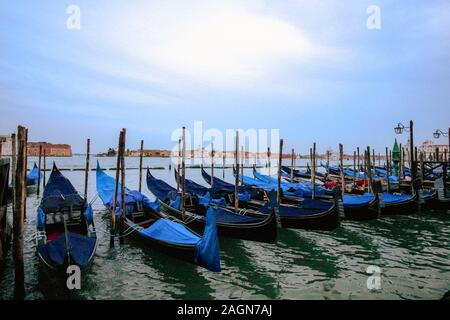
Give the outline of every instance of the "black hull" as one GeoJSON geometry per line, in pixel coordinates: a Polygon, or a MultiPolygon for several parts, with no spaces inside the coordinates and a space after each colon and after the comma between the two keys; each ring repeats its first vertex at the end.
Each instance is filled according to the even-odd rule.
{"type": "Polygon", "coordinates": [[[431,199],[431,206],[432,210],[446,212],[450,210],[450,199],[446,199],[440,200],[438,198],[435,198],[431,199]]]}
{"type": "Polygon", "coordinates": [[[335,203],[330,209],[322,213],[318,214],[305,216],[287,217],[280,217],[280,221],[283,228],[300,229],[311,230],[328,231],[332,231],[338,228],[340,224],[340,218],[337,207],[335,203]]]}
{"type": "MultiPolygon", "coordinates": [[[[178,259],[195,264],[194,259],[196,245],[180,245],[172,243],[160,241],[143,236],[137,232],[133,232],[130,237],[146,246],[165,254],[166,254],[178,259]]],[[[131,228],[131,226],[135,226],[137,225],[130,220],[126,218],[123,220],[124,228],[125,229],[131,228]]]]}
{"type": "MultiPolygon", "coordinates": [[[[220,237],[234,238],[259,242],[272,243],[276,242],[277,236],[277,223],[275,214],[267,215],[267,219],[261,222],[244,224],[227,224],[217,223],[217,230],[220,237]]],[[[205,227],[205,221],[202,219],[194,219],[196,215],[188,212],[186,212],[188,219],[194,218],[189,224],[194,230],[202,234],[205,227]]],[[[175,209],[160,201],[162,208],[166,213],[179,219],[182,219],[182,213],[178,210],[175,209]]]]}
{"type": "Polygon", "coordinates": [[[410,199],[410,200],[392,204],[385,204],[385,205],[381,210],[381,214],[384,215],[404,215],[413,214],[417,212],[419,208],[418,202],[417,195],[410,199]]]}
{"type": "Polygon", "coordinates": [[[378,200],[377,196],[374,200],[367,204],[367,205],[356,208],[345,208],[344,206],[344,216],[343,218],[347,220],[362,221],[367,221],[377,219],[379,216],[378,204],[378,200]]]}

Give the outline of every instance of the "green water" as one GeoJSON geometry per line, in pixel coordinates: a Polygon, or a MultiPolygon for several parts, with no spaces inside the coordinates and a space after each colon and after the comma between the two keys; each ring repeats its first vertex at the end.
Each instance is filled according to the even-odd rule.
{"type": "MultiPolygon", "coordinates": [[[[35,245],[32,240],[25,243],[25,265],[26,299],[68,298],[73,299],[440,299],[450,288],[450,214],[424,213],[405,216],[385,217],[369,222],[358,222],[344,221],[339,229],[333,232],[317,232],[280,229],[277,244],[268,244],[225,238],[221,239],[221,260],[222,272],[217,274],[148,249],[128,239],[123,246],[117,245],[112,250],[109,246],[109,235],[99,231],[99,245],[92,268],[82,276],[82,290],[68,292],[54,285],[40,270],[38,260],[35,255],[35,245]],[[369,275],[365,272],[369,266],[378,266],[381,270],[381,289],[374,291],[369,290],[366,285],[369,275]]],[[[0,299],[10,299],[13,294],[14,268],[10,252],[5,270],[0,271],[0,299]]],[[[27,199],[27,216],[25,237],[29,238],[34,233],[34,215],[40,199],[31,193],[27,199]]],[[[99,199],[94,202],[96,227],[101,230],[108,230],[109,218],[99,199]]],[[[79,191],[83,190],[84,174],[78,171],[63,171],[79,191]]],[[[54,159],[60,167],[83,167],[83,157],[54,159]]],[[[127,170],[127,185],[133,189],[137,186],[138,170],[127,170]]],[[[168,159],[144,159],[144,166],[168,166],[168,159]]],[[[174,184],[173,172],[155,170],[154,175],[174,184]]],[[[95,199],[95,172],[90,172],[89,199],[95,199]]],[[[199,169],[187,171],[188,177],[203,184],[199,169]]],[[[99,158],[103,167],[112,167],[115,160],[111,158],[99,158]]],[[[138,159],[132,158],[126,160],[128,167],[137,167],[138,159]]],[[[231,171],[226,171],[226,179],[231,179],[231,171]]],[[[151,196],[144,184],[143,192],[151,196]]],[[[220,169],[215,174],[222,175],[220,169]]]]}

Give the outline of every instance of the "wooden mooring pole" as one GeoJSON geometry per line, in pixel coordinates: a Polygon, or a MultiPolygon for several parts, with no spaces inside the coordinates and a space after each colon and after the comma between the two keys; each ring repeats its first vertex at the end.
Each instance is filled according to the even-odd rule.
{"type": "MultiPolygon", "coordinates": [[[[141,140],[140,149],[139,169],[139,184],[138,189],[140,193],[142,190],[142,179],[143,161],[144,144],[144,140],[141,140]]],[[[179,172],[178,173],[179,175],[179,172]]]]}
{"type": "Polygon", "coordinates": [[[214,145],[212,142],[211,147],[211,189],[213,188],[214,184],[214,159],[215,153],[214,149],[214,145]]]}
{"type": "Polygon", "coordinates": [[[386,156],[386,162],[387,178],[387,191],[389,194],[391,189],[390,184],[389,174],[390,170],[390,161],[388,148],[386,146],[385,150],[386,156]]]}
{"type": "Polygon", "coordinates": [[[235,164],[236,168],[235,181],[235,188],[234,203],[235,211],[237,214],[239,207],[239,158],[239,131],[236,131],[235,150],[235,164]]]}
{"type": "Polygon", "coordinates": [[[126,134],[126,130],[124,127],[122,130],[121,153],[120,151],[120,163],[121,185],[121,217],[119,227],[119,243],[122,244],[124,243],[124,221],[126,214],[125,191],[126,186],[124,185],[126,184],[125,179],[125,171],[126,173],[125,164],[125,154],[126,134]]]}
{"type": "MultiPolygon", "coordinates": [[[[181,137],[178,141],[178,151],[177,168],[177,193],[180,193],[181,185],[181,179],[180,181],[181,173],[181,137]]],[[[203,169],[203,162],[201,166],[203,169]]]]}
{"type": "MultiPolygon", "coordinates": [[[[375,165],[371,163],[371,157],[370,146],[368,146],[367,149],[367,153],[368,171],[368,177],[369,181],[368,190],[370,192],[372,192],[372,181],[373,183],[372,176],[372,166],[374,169],[375,165]]],[[[375,160],[374,158],[373,160],[375,160]]]]}
{"type": "Polygon", "coordinates": [[[111,219],[110,240],[110,247],[114,247],[115,238],[116,230],[116,213],[118,194],[119,177],[120,171],[121,144],[122,140],[123,131],[121,131],[119,137],[116,166],[115,185],[113,201],[113,205],[111,213],[111,219]]]}
{"type": "Polygon", "coordinates": [[[316,142],[313,143],[312,154],[312,198],[315,199],[315,194],[316,186],[315,188],[316,180],[316,142]]]}
{"type": "Polygon", "coordinates": [[[45,189],[46,183],[46,150],[44,147],[43,154],[43,189],[45,189]]]}
{"type": "Polygon", "coordinates": [[[279,146],[279,150],[278,167],[277,186],[277,205],[279,206],[281,202],[281,171],[282,161],[283,143],[284,143],[283,139],[280,139],[279,146]]]}
{"type": "MultiPolygon", "coordinates": [[[[182,218],[184,222],[185,220],[185,211],[186,213],[185,204],[185,186],[186,168],[185,164],[186,148],[186,129],[183,125],[182,130],[182,144],[183,142],[182,149],[182,179],[181,183],[182,195],[181,200],[182,214],[182,218]]],[[[202,166],[203,164],[203,146],[202,148],[202,166]]]]}
{"type": "Polygon", "coordinates": [[[42,150],[42,146],[40,143],[39,147],[38,164],[38,179],[36,193],[38,197],[40,194],[41,175],[41,166],[42,150]]]}
{"type": "Polygon", "coordinates": [[[88,182],[89,178],[90,162],[90,139],[87,139],[86,149],[86,153],[85,172],[85,177],[84,194],[84,198],[86,202],[88,198],[88,182]]]}
{"type": "Polygon", "coordinates": [[[345,183],[344,170],[343,159],[344,153],[343,148],[343,144],[339,144],[339,149],[340,167],[341,185],[341,191],[342,197],[345,193],[345,183]]]}
{"type": "MultiPolygon", "coordinates": [[[[28,159],[28,151],[27,147],[28,139],[28,128],[26,128],[25,131],[25,153],[24,151],[25,157],[25,169],[23,174],[23,178],[25,182],[25,193],[24,197],[26,200],[27,180],[27,175],[28,169],[27,171],[28,159]]],[[[27,215],[27,208],[25,204],[23,208],[24,214],[24,220],[26,219],[27,215]]]]}
{"type": "Polygon", "coordinates": [[[241,177],[240,175],[241,181],[241,186],[245,185],[244,184],[243,180],[244,170],[244,146],[241,146],[241,177]]]}
{"type": "Polygon", "coordinates": [[[15,276],[14,299],[22,299],[25,297],[25,293],[23,249],[24,239],[24,225],[26,201],[26,193],[27,155],[27,128],[18,125],[17,135],[18,145],[17,160],[17,164],[15,172],[15,206],[13,216],[13,253],[15,268],[15,276]]]}
{"type": "Polygon", "coordinates": [[[292,147],[291,156],[291,167],[290,178],[292,182],[294,179],[294,173],[295,161],[294,163],[295,159],[295,152],[293,148],[292,147]]]}
{"type": "Polygon", "coordinates": [[[360,163],[360,149],[361,148],[357,147],[357,164],[358,170],[361,170],[360,163]]]}
{"type": "Polygon", "coordinates": [[[12,157],[11,166],[12,188],[13,186],[12,193],[12,207],[14,213],[15,207],[15,198],[16,190],[15,183],[17,160],[16,140],[16,134],[14,133],[12,134],[11,135],[11,149],[12,157]]]}

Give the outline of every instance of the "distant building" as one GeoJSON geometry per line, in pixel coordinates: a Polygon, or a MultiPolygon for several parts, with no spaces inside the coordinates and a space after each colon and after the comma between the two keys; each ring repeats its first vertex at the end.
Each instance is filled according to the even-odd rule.
{"type": "Polygon", "coordinates": [[[28,156],[39,156],[39,150],[42,145],[42,154],[46,153],[46,156],[55,157],[71,157],[72,153],[71,146],[67,144],[53,144],[45,142],[29,142],[27,146],[27,152],[28,156]]]}
{"type": "MultiPolygon", "coordinates": [[[[170,157],[171,155],[171,151],[166,150],[154,149],[146,149],[144,150],[143,151],[143,156],[146,157],[170,157]]],[[[140,150],[127,150],[126,154],[128,155],[126,156],[140,156],[140,150]]]]}
{"type": "Polygon", "coordinates": [[[425,156],[429,158],[431,154],[433,156],[436,152],[436,148],[438,149],[440,154],[443,155],[446,151],[448,155],[449,150],[449,146],[444,144],[436,144],[431,140],[427,140],[422,143],[422,145],[417,149],[421,152],[424,152],[425,156]]]}
{"type": "Polygon", "coordinates": [[[11,140],[11,136],[9,135],[0,135],[0,156],[11,156],[11,151],[12,147],[11,140]]]}

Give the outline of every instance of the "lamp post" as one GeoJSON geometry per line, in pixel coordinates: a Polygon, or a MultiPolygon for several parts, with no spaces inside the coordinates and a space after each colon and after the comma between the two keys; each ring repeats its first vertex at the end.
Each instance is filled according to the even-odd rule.
{"type": "Polygon", "coordinates": [[[448,145],[448,152],[450,155],[450,128],[449,128],[447,133],[439,129],[436,130],[433,134],[433,135],[435,139],[439,139],[441,135],[449,138],[448,145]]]}
{"type": "Polygon", "coordinates": [[[411,119],[409,126],[410,127],[405,127],[402,123],[398,123],[397,127],[394,128],[395,133],[398,134],[402,134],[405,130],[410,133],[410,146],[411,172],[411,179],[413,187],[414,192],[415,190],[414,183],[416,176],[416,172],[417,170],[415,162],[416,160],[414,154],[414,125],[412,120],[411,119]]]}

